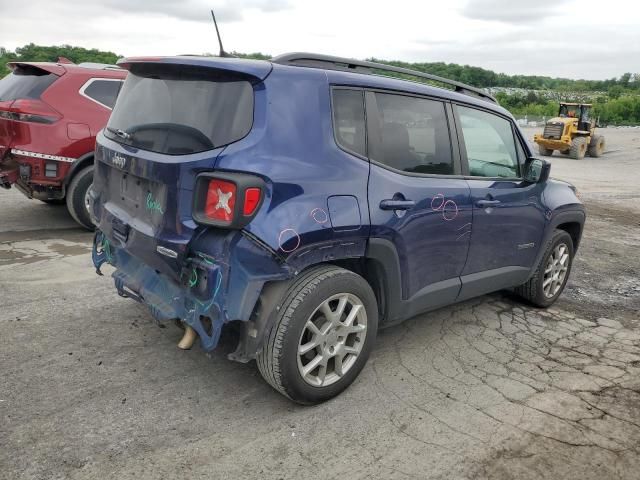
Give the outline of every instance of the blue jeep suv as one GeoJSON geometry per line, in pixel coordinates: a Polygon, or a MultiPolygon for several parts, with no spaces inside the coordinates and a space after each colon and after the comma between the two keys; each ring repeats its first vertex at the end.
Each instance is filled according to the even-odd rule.
{"type": "Polygon", "coordinates": [[[276,390],[298,403],[313,404],[333,397],[352,383],[363,367],[374,344],[377,330],[430,310],[508,287],[533,305],[545,307],[555,302],[566,284],[585,221],[585,211],[572,185],[549,178],[550,164],[534,157],[511,115],[480,89],[427,74],[380,64],[321,55],[293,53],[263,61],[229,58],[179,57],[130,58],[119,62],[129,73],[106,128],[98,135],[90,208],[97,227],[92,258],[98,273],[105,262],[111,264],[118,294],[146,303],[157,322],[176,320],[186,329],[180,347],[189,348],[198,337],[205,352],[215,348],[225,324],[239,325],[238,347],[228,357],[241,363],[255,359],[263,376],[276,390]],[[449,88],[435,88],[434,81],[449,88]]]}

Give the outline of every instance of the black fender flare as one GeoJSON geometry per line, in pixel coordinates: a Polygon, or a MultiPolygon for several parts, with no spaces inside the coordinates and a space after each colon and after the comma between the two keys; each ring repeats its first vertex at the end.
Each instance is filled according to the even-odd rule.
{"type": "MultiPolygon", "coordinates": [[[[545,252],[545,247],[550,240],[558,226],[567,223],[577,223],[581,226],[580,237],[582,234],[586,217],[585,209],[573,209],[557,212],[552,212],[550,221],[547,225],[534,262],[530,273],[529,278],[534,274],[545,252]]],[[[574,251],[577,251],[577,245],[574,246],[574,251]]]]}
{"type": "Polygon", "coordinates": [[[250,320],[241,322],[241,331],[239,341],[235,351],[227,355],[230,360],[246,363],[255,358],[257,354],[261,351],[264,345],[264,341],[275,322],[282,301],[286,292],[295,278],[290,278],[279,281],[273,281],[265,284],[255,304],[253,315],[251,316],[250,320]]]}
{"type": "Polygon", "coordinates": [[[399,319],[404,318],[406,315],[402,307],[406,292],[404,286],[399,257],[395,245],[389,240],[381,238],[370,238],[368,242],[365,257],[369,263],[368,271],[377,278],[379,291],[376,293],[379,300],[381,327],[385,324],[393,324],[399,319]]]}

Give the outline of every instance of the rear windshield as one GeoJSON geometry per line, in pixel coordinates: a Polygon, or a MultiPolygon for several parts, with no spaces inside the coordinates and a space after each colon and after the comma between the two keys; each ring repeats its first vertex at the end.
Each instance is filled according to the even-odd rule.
{"type": "Polygon", "coordinates": [[[183,67],[164,66],[162,71],[131,72],[124,83],[104,134],[113,140],[146,150],[173,155],[194,153],[208,150],[229,144],[246,136],[251,128],[253,120],[253,87],[247,80],[216,73],[209,69],[190,69],[183,67]]]}
{"type": "Polygon", "coordinates": [[[35,67],[27,66],[15,68],[12,73],[0,80],[0,101],[10,101],[18,99],[39,99],[42,94],[58,77],[55,75],[35,67]]]}

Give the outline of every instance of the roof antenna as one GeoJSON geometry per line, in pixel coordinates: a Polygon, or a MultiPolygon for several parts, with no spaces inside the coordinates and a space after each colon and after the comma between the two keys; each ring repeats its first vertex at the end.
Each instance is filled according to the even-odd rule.
{"type": "Polygon", "coordinates": [[[218,27],[215,15],[213,10],[212,8],[211,13],[211,14],[216,31],[217,36],[220,48],[219,55],[219,57],[235,57],[235,56],[224,51],[223,45],[221,39],[220,33],[218,27]]]}

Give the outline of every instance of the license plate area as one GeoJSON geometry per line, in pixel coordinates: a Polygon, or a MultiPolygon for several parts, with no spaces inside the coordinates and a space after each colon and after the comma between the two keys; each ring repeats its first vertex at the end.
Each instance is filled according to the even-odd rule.
{"type": "Polygon", "coordinates": [[[153,224],[157,224],[160,219],[164,216],[166,208],[166,185],[151,181],[145,178],[134,175],[130,173],[112,169],[110,177],[109,188],[109,196],[110,200],[124,210],[132,217],[149,221],[153,224]]]}
{"type": "Polygon", "coordinates": [[[119,172],[120,178],[119,180],[122,206],[127,207],[132,207],[136,209],[139,209],[147,192],[150,183],[148,180],[137,177],[128,173],[119,172]]]}

